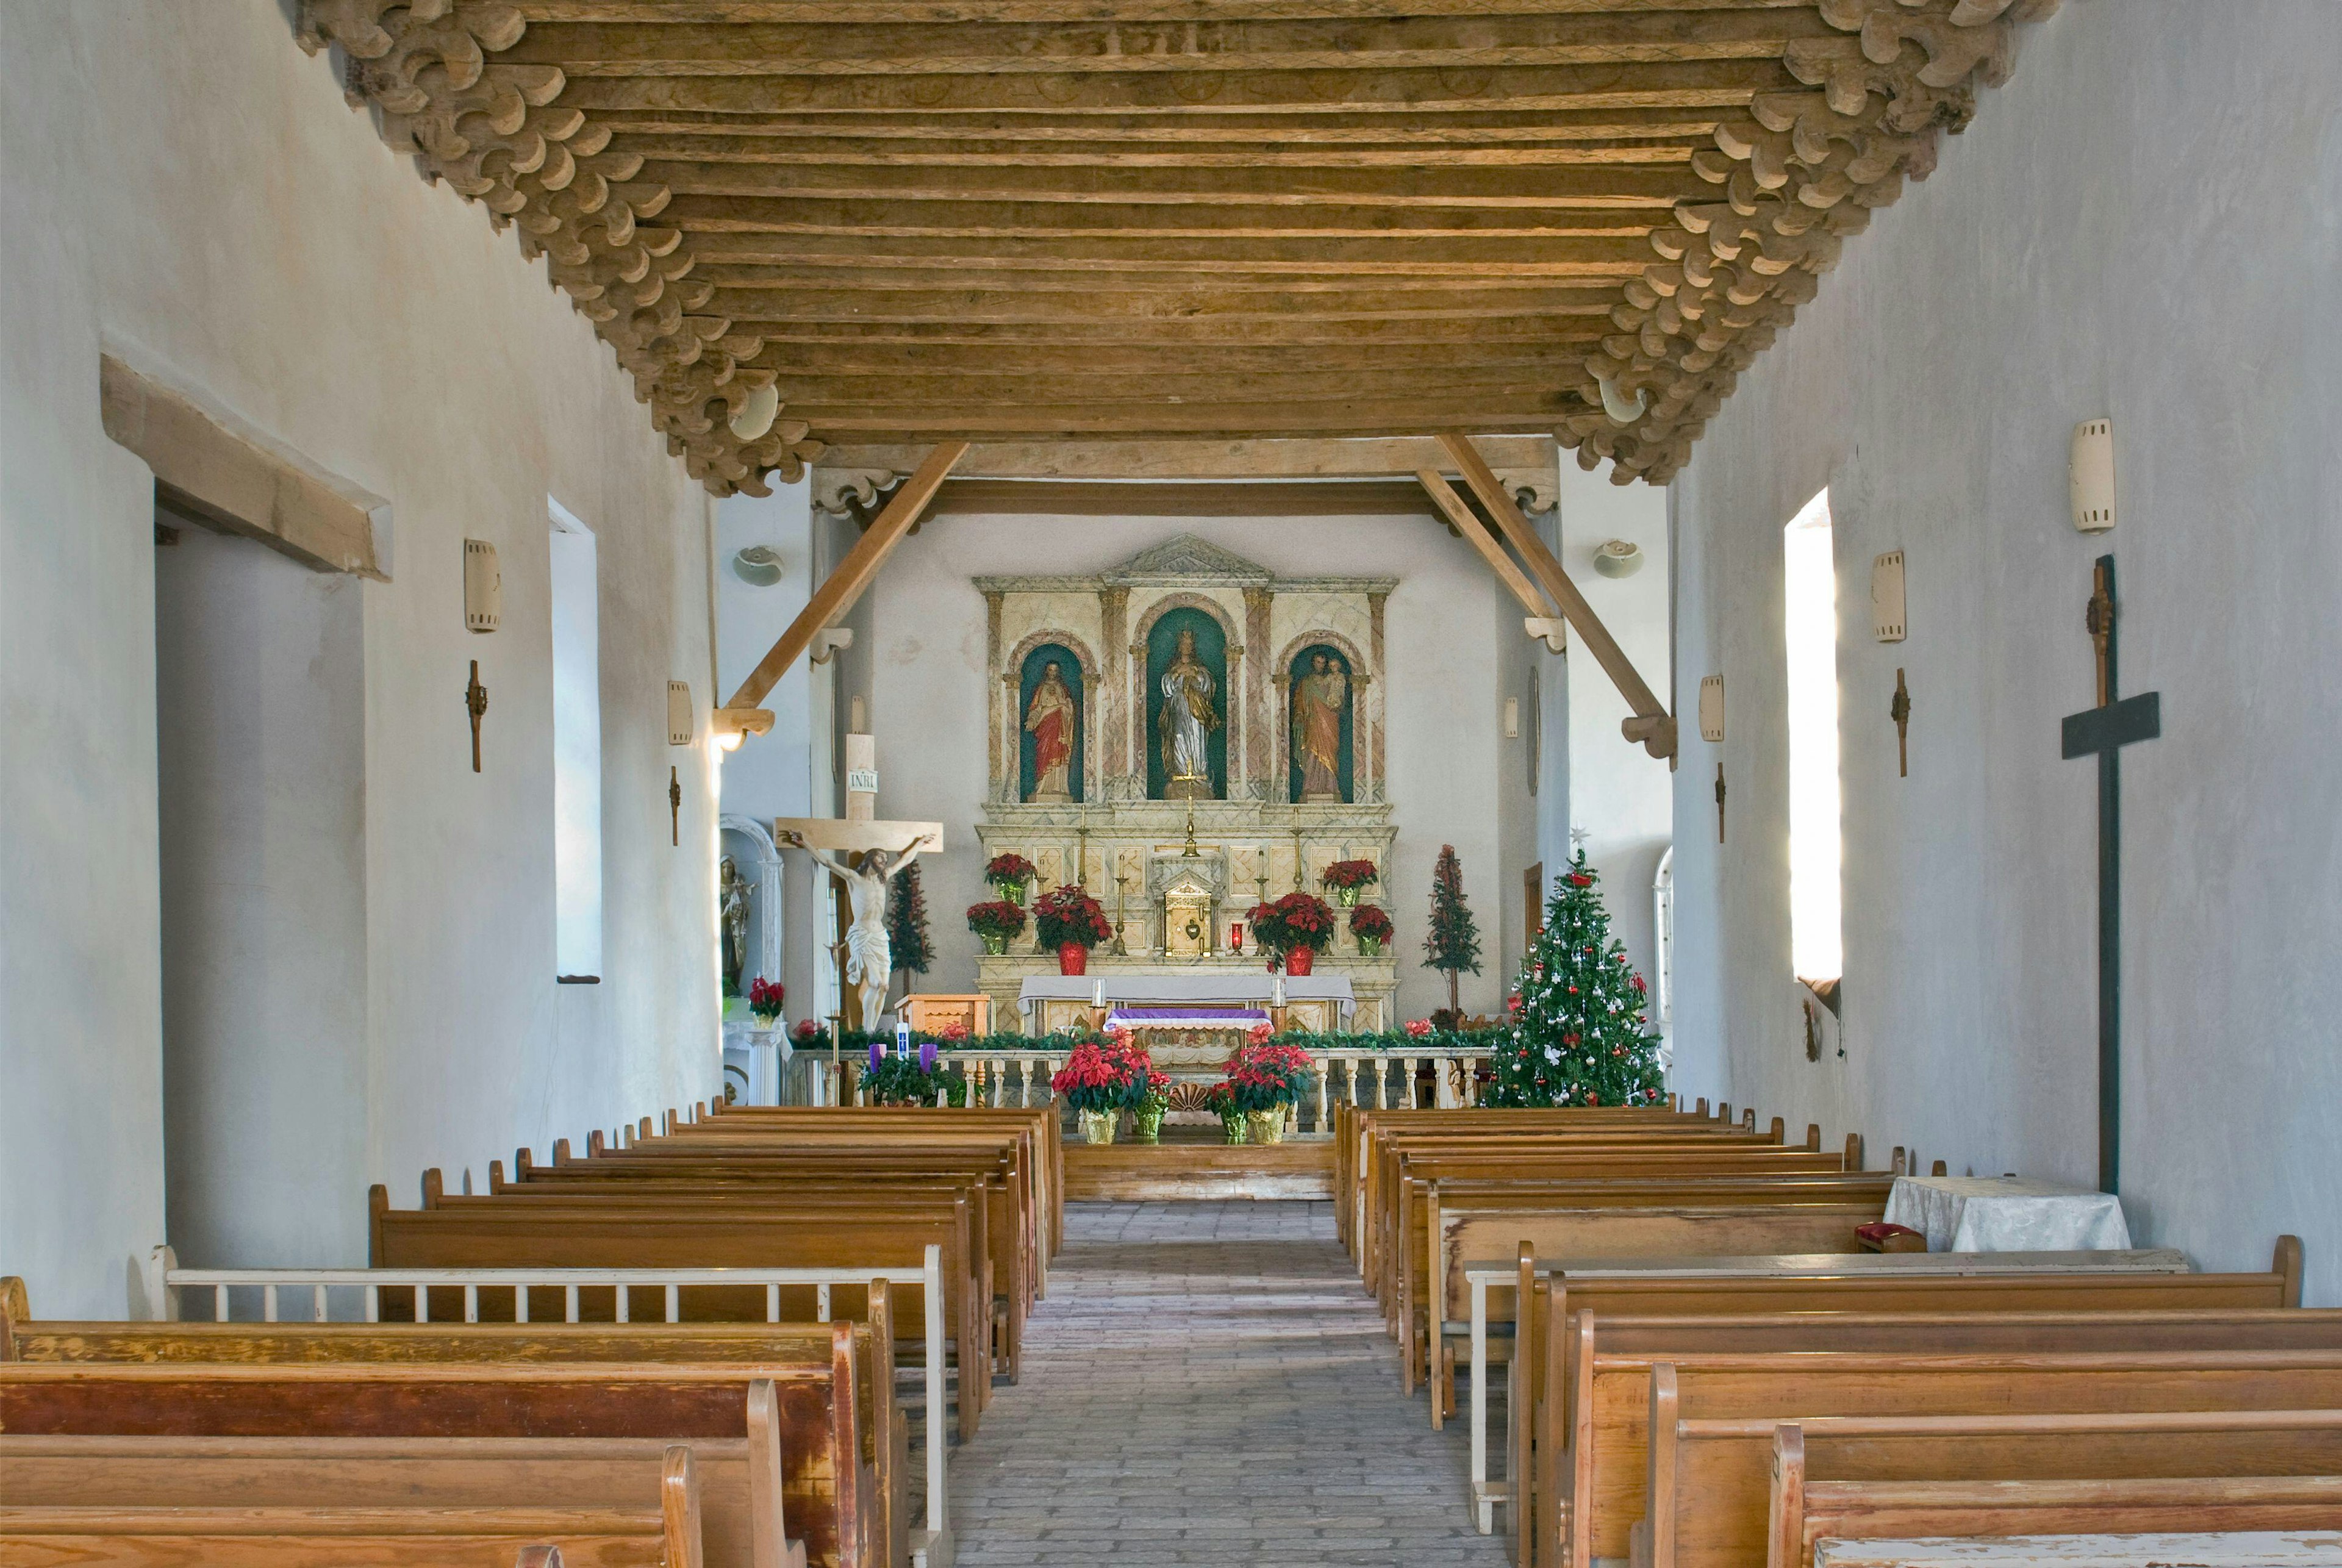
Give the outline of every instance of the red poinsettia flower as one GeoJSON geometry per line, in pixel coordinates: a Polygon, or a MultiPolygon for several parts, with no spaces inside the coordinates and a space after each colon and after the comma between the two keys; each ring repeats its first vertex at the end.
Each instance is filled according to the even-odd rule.
{"type": "Polygon", "coordinates": [[[1031,880],[1036,874],[1036,869],[1029,860],[1016,853],[1007,853],[995,857],[987,863],[984,874],[986,880],[996,883],[1021,883],[1031,880]]]}

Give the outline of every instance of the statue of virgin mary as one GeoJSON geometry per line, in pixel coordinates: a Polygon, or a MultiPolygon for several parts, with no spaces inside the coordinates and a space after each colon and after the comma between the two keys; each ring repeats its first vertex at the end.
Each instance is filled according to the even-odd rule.
{"type": "Polygon", "coordinates": [[[1196,657],[1195,633],[1182,629],[1177,634],[1176,656],[1161,676],[1162,703],[1158,721],[1165,775],[1164,799],[1216,799],[1210,777],[1208,735],[1222,724],[1214,702],[1215,683],[1211,671],[1196,657]]]}

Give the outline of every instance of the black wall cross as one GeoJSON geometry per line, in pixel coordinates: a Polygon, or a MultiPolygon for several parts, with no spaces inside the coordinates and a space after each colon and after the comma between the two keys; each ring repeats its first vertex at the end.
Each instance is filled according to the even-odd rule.
{"type": "Polygon", "coordinates": [[[2098,558],[2085,623],[2097,651],[2097,705],[2063,719],[2063,757],[2097,756],[2098,772],[2098,1050],[2099,1186],[2107,1193],[2118,1192],[2120,1130],[2120,929],[2119,923],[2120,826],[2119,757],[2122,745],[2160,735],[2159,693],[2117,697],[2117,610],[2114,556],[2098,558]]]}

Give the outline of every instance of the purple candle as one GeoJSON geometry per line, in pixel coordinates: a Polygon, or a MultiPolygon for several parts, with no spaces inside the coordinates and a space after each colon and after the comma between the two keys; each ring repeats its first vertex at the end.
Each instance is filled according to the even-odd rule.
{"type": "Polygon", "coordinates": [[[869,1067],[875,1073],[881,1068],[883,1061],[884,1044],[882,1039],[875,1038],[870,1043],[870,1054],[869,1067]]]}
{"type": "Polygon", "coordinates": [[[920,1065],[923,1072],[932,1074],[936,1069],[936,1064],[937,1048],[934,1041],[922,1042],[920,1048],[920,1065]]]}

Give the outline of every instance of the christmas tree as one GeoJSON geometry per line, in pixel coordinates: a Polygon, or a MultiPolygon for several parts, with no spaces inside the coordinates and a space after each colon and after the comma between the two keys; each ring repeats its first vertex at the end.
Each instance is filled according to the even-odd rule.
{"type": "Polygon", "coordinates": [[[1495,1081],[1484,1103],[1496,1106],[1613,1105],[1653,1104],[1664,1098],[1656,1035],[1646,1033],[1645,982],[1631,969],[1622,945],[1611,935],[1608,920],[1581,849],[1554,885],[1542,934],[1524,964],[1515,998],[1511,1040],[1494,1063],[1495,1081]]]}
{"type": "Polygon", "coordinates": [[[886,916],[892,965],[896,971],[924,974],[936,957],[929,934],[927,914],[918,865],[914,864],[893,875],[886,916]]]}
{"type": "Polygon", "coordinates": [[[1432,891],[1429,932],[1425,944],[1426,966],[1446,972],[1449,991],[1448,1023],[1452,1027],[1460,1010],[1458,996],[1460,972],[1480,973],[1480,944],[1475,919],[1466,901],[1459,860],[1452,844],[1443,845],[1436,863],[1432,891]]]}

